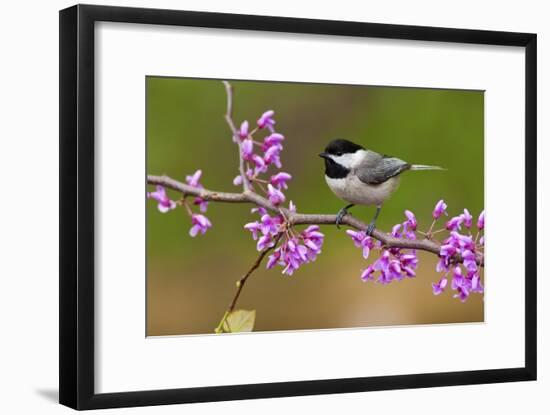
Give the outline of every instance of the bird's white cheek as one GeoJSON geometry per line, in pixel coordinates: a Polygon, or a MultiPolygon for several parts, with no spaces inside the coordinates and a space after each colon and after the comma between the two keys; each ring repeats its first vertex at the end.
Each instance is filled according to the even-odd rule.
{"type": "Polygon", "coordinates": [[[339,156],[331,155],[332,160],[344,167],[348,169],[350,169],[354,160],[354,154],[351,154],[347,153],[349,154],[344,154],[339,156]]]}

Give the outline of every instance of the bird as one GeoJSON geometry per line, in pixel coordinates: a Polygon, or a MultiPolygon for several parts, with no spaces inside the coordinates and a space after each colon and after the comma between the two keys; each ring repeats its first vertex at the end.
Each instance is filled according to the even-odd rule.
{"type": "Polygon", "coordinates": [[[357,205],[376,206],[376,212],[372,220],[367,227],[366,232],[369,237],[374,230],[383,204],[398,188],[401,173],[410,170],[445,170],[443,167],[408,163],[396,157],[381,154],[345,139],[334,139],[328,144],[323,152],[318,155],[324,159],[325,167],[325,177],[327,185],[335,195],[349,204],[339,210],[336,219],[336,224],[338,228],[343,218],[351,207],[357,205]]]}

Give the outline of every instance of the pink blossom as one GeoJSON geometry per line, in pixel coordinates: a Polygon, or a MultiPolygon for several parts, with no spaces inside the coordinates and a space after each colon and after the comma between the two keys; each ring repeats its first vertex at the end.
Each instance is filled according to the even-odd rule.
{"type": "Polygon", "coordinates": [[[479,273],[476,272],[471,275],[471,288],[472,292],[480,293],[484,293],[484,288],[481,283],[479,273]]]}
{"type": "Polygon", "coordinates": [[[351,237],[353,241],[355,246],[362,249],[363,258],[368,259],[370,252],[370,250],[374,248],[374,243],[371,237],[367,235],[364,231],[347,230],[346,233],[351,237]]]}
{"type": "Polygon", "coordinates": [[[324,242],[324,234],[320,232],[318,225],[312,225],[307,228],[301,233],[301,237],[305,246],[307,247],[306,256],[307,254],[307,261],[314,261],[319,254],[321,253],[321,249],[324,242]]]}
{"type": "Polygon", "coordinates": [[[442,199],[437,202],[437,203],[432,213],[432,217],[435,219],[439,219],[443,214],[447,215],[447,214],[446,210],[447,206],[443,199],[442,199]]]}
{"type": "Polygon", "coordinates": [[[280,250],[276,250],[273,254],[268,257],[268,260],[266,266],[267,269],[270,269],[274,267],[280,259],[281,254],[280,250]]]}
{"type": "Polygon", "coordinates": [[[152,198],[158,202],[158,209],[161,213],[165,213],[173,209],[177,206],[175,202],[169,199],[163,186],[157,184],[156,191],[147,193],[147,198],[152,198]]]}
{"type": "Polygon", "coordinates": [[[402,224],[397,224],[392,227],[392,232],[391,230],[390,235],[394,237],[399,238],[402,236],[401,230],[402,224]]]}
{"type": "Polygon", "coordinates": [[[205,200],[199,197],[195,197],[194,201],[194,205],[198,205],[201,212],[204,213],[207,211],[208,205],[208,201],[205,200]]]}
{"type": "Polygon", "coordinates": [[[280,172],[270,177],[270,181],[272,185],[277,187],[279,189],[287,189],[288,187],[287,183],[286,182],[292,179],[291,175],[285,172],[280,172]]]}
{"type": "Polygon", "coordinates": [[[404,236],[408,239],[415,240],[416,236],[415,232],[417,228],[417,221],[415,216],[414,213],[408,210],[405,210],[405,215],[407,219],[402,225],[403,225],[403,230],[404,236]]]}
{"type": "Polygon", "coordinates": [[[258,233],[261,232],[261,224],[257,221],[253,222],[251,222],[244,225],[244,228],[252,232],[253,239],[256,240],[258,239],[258,233]]]}
{"type": "Polygon", "coordinates": [[[456,293],[452,296],[455,298],[459,298],[462,302],[465,302],[469,296],[470,295],[470,291],[468,286],[466,285],[468,284],[462,284],[461,285],[457,285],[452,289],[456,289],[456,293]]]}
{"type": "Polygon", "coordinates": [[[477,226],[479,230],[483,230],[484,229],[485,221],[485,211],[483,210],[480,214],[477,222],[477,226]]]}
{"type": "Polygon", "coordinates": [[[284,139],[283,135],[279,133],[272,133],[264,139],[264,141],[262,145],[262,150],[265,151],[272,147],[278,147],[282,149],[282,144],[281,144],[284,139]]]}
{"type": "Polygon", "coordinates": [[[264,208],[260,206],[257,206],[251,209],[251,213],[260,213],[258,214],[263,215],[267,213],[267,210],[264,208]]]}
{"type": "Polygon", "coordinates": [[[252,154],[252,161],[255,163],[254,174],[263,173],[267,172],[268,167],[265,162],[263,158],[256,154],[252,154]]]}
{"type": "Polygon", "coordinates": [[[467,250],[467,249],[462,252],[463,264],[466,269],[470,271],[476,271],[477,269],[476,257],[474,253],[470,250],[467,250]]]}
{"type": "Polygon", "coordinates": [[[290,212],[295,213],[296,213],[296,206],[293,202],[292,199],[289,203],[289,208],[288,208],[290,212]]]}
{"type": "Polygon", "coordinates": [[[250,139],[244,139],[241,144],[241,154],[243,159],[246,160],[251,160],[253,155],[253,141],[250,139]]]}
{"type": "Polygon", "coordinates": [[[455,245],[457,245],[463,250],[470,250],[475,251],[475,244],[472,237],[473,236],[460,234],[460,233],[455,231],[451,231],[451,234],[450,239],[454,241],[455,245]]]}
{"type": "Polygon", "coordinates": [[[361,275],[361,279],[365,282],[374,279],[373,274],[375,271],[374,267],[373,265],[369,265],[367,268],[362,271],[361,275]]]}
{"type": "Polygon", "coordinates": [[[241,175],[239,174],[233,179],[233,183],[235,186],[239,186],[243,184],[243,179],[241,175]]]}
{"type": "Polygon", "coordinates": [[[275,146],[268,148],[264,155],[264,160],[266,165],[274,164],[277,168],[281,168],[282,164],[280,160],[280,154],[281,148],[277,147],[278,146],[275,146]]]}
{"type": "Polygon", "coordinates": [[[434,295],[438,295],[442,293],[447,285],[448,281],[445,277],[442,277],[438,283],[432,283],[433,293],[434,295]]]}
{"type": "Polygon", "coordinates": [[[257,120],[257,124],[260,129],[266,128],[266,127],[271,131],[273,132],[273,126],[275,125],[275,121],[273,118],[274,112],[273,110],[269,110],[265,112],[261,115],[261,117],[257,120]]]}
{"type": "Polygon", "coordinates": [[[440,256],[445,257],[450,257],[454,256],[457,252],[457,248],[452,244],[445,244],[441,246],[440,251],[440,256]]]}
{"type": "Polygon", "coordinates": [[[262,235],[258,240],[257,245],[257,249],[258,251],[262,251],[270,247],[274,246],[275,242],[272,237],[271,235],[262,235]]]}
{"type": "Polygon", "coordinates": [[[268,184],[268,197],[271,203],[272,203],[276,206],[281,205],[279,204],[284,203],[285,199],[285,197],[283,193],[278,189],[277,189],[270,184],[268,184]]]}
{"type": "Polygon", "coordinates": [[[415,231],[417,227],[417,221],[415,216],[414,213],[408,210],[405,210],[405,214],[407,218],[407,220],[405,223],[407,226],[407,228],[413,231],[415,231]]]}
{"type": "Polygon", "coordinates": [[[460,266],[455,266],[453,270],[453,276],[451,285],[452,289],[455,289],[459,286],[463,284],[463,282],[464,278],[462,274],[462,270],[460,266]]]}
{"type": "Polygon", "coordinates": [[[446,227],[447,230],[454,230],[452,231],[460,230],[464,219],[461,214],[461,216],[457,216],[452,218],[447,222],[446,227]]]}
{"type": "Polygon", "coordinates": [[[194,237],[200,232],[203,236],[206,232],[212,225],[208,218],[201,214],[192,214],[192,226],[189,232],[191,237],[194,237]]]}
{"type": "Polygon", "coordinates": [[[193,175],[187,175],[186,178],[186,183],[190,186],[197,188],[201,188],[202,187],[199,182],[202,174],[202,172],[199,168],[193,175]]]}
{"type": "Polygon", "coordinates": [[[466,209],[464,209],[464,213],[461,215],[463,224],[466,228],[470,228],[472,225],[472,216],[468,210],[466,209]]]}
{"type": "Polygon", "coordinates": [[[246,120],[242,122],[242,123],[239,130],[239,137],[241,140],[245,140],[248,136],[249,134],[248,130],[249,128],[249,124],[246,120]]]}
{"type": "Polygon", "coordinates": [[[261,228],[261,232],[265,235],[270,235],[274,236],[274,235],[278,234],[280,226],[283,221],[280,215],[273,217],[266,213],[261,217],[260,224],[261,228]]]}

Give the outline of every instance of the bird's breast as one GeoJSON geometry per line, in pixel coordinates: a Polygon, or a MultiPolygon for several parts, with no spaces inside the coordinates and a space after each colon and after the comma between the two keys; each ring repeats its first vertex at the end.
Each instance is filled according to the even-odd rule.
{"type": "Polygon", "coordinates": [[[399,182],[399,177],[394,177],[381,184],[374,185],[370,185],[363,182],[355,175],[348,175],[347,177],[335,179],[325,176],[327,184],[334,194],[340,198],[350,203],[362,205],[382,205],[385,200],[397,189],[399,182]]]}

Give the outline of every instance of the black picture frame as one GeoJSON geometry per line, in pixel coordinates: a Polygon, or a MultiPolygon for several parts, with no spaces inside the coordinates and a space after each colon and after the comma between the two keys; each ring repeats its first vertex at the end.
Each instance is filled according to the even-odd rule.
{"type": "Polygon", "coordinates": [[[60,11],[60,220],[59,397],[60,403],[76,409],[91,409],[245,399],[430,387],[535,380],[537,375],[536,254],[537,237],[536,210],[536,159],[537,43],[536,34],[336,21],[167,10],[82,5],[77,5],[60,11]],[[284,382],[97,394],[94,390],[94,109],[94,24],[101,21],[131,23],[332,35],[493,45],[525,47],[525,233],[525,367],[439,373],[284,382]]]}

